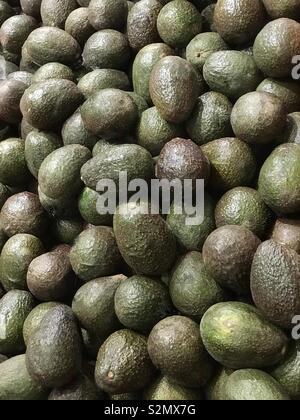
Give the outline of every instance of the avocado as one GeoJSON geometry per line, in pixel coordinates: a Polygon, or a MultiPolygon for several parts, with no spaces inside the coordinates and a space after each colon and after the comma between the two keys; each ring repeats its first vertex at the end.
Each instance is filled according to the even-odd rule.
{"type": "Polygon", "coordinates": [[[98,31],[105,29],[111,29],[122,30],[125,26],[128,13],[128,6],[126,0],[91,0],[88,7],[88,15],[89,21],[94,28],[98,31]]]}
{"type": "Polygon", "coordinates": [[[161,376],[152,383],[146,389],[144,392],[144,400],[148,400],[153,401],[157,400],[177,401],[183,400],[187,401],[192,400],[202,400],[201,390],[193,389],[181,386],[172,382],[169,378],[165,376],[161,376]]]}
{"type": "Polygon", "coordinates": [[[57,242],[72,245],[75,241],[77,237],[82,231],[84,227],[84,223],[81,218],[72,218],[66,219],[60,218],[54,220],[51,227],[54,238],[57,242]]]}
{"type": "Polygon", "coordinates": [[[10,138],[0,142],[0,182],[6,185],[13,186],[17,186],[23,184],[29,176],[29,173],[26,165],[24,149],[25,149],[24,141],[20,139],[16,138],[10,138]]]}
{"type": "Polygon", "coordinates": [[[290,214],[299,212],[300,208],[300,190],[299,186],[300,172],[299,162],[300,154],[300,145],[296,144],[288,143],[279,146],[271,153],[264,163],[260,171],[258,184],[259,188],[259,192],[267,205],[274,211],[279,214],[290,214]]]}
{"type": "Polygon", "coordinates": [[[126,93],[131,97],[131,98],[136,106],[138,111],[138,118],[139,120],[143,112],[147,110],[149,107],[148,103],[147,102],[143,97],[139,95],[135,92],[130,92],[130,91],[126,93]]]}
{"type": "Polygon", "coordinates": [[[22,331],[25,320],[34,307],[35,303],[34,299],[30,293],[28,292],[17,290],[12,290],[7,293],[0,301],[1,330],[0,345],[0,352],[5,355],[9,356],[21,353],[25,349],[22,331]]]}
{"type": "Polygon", "coordinates": [[[282,245],[289,247],[295,251],[299,254],[300,252],[300,221],[293,219],[281,218],[277,219],[272,231],[271,239],[276,242],[282,245]]]}
{"type": "Polygon", "coordinates": [[[288,340],[285,334],[278,328],[272,324],[254,307],[248,304],[239,302],[227,302],[216,304],[209,309],[202,319],[200,327],[201,335],[205,347],[213,358],[224,366],[233,369],[256,368],[265,368],[276,364],[280,362],[286,354],[288,346],[288,340]]]}
{"type": "Polygon", "coordinates": [[[81,104],[83,100],[83,97],[76,85],[71,81],[63,79],[54,79],[34,84],[25,91],[20,103],[21,111],[25,119],[36,128],[42,130],[51,130],[55,129],[67,119],[81,104]]]}
{"type": "Polygon", "coordinates": [[[180,57],[168,56],[160,60],[154,67],[151,73],[150,80],[150,96],[154,104],[163,118],[172,123],[178,124],[187,120],[192,112],[198,96],[198,86],[197,73],[190,63],[180,57]]]}
{"type": "Polygon", "coordinates": [[[292,19],[284,18],[279,18],[267,24],[256,37],[253,48],[254,59],[258,67],[266,76],[270,77],[281,78],[290,77],[293,69],[293,57],[300,54],[300,24],[292,19]]]}
{"type": "Polygon", "coordinates": [[[78,208],[82,218],[88,223],[97,226],[103,225],[106,226],[112,226],[113,220],[113,215],[109,214],[102,215],[98,213],[97,208],[97,203],[99,196],[97,192],[88,187],[85,187],[79,197],[78,202],[78,208]]]}
{"type": "Polygon", "coordinates": [[[224,392],[225,394],[225,400],[230,401],[255,401],[259,400],[270,401],[278,401],[282,400],[285,401],[290,399],[285,391],[277,381],[265,372],[254,369],[245,369],[234,372],[230,375],[226,384],[224,392]]]}
{"type": "Polygon", "coordinates": [[[206,185],[207,184],[210,176],[210,164],[207,158],[200,148],[195,143],[190,140],[180,138],[176,138],[168,142],[163,148],[156,163],[156,177],[161,180],[166,179],[170,181],[178,179],[182,182],[186,179],[192,180],[193,186],[195,189],[197,180],[203,179],[206,185]]]}
{"type": "Polygon", "coordinates": [[[14,15],[14,11],[12,7],[5,1],[0,1],[0,25],[1,25],[8,19],[14,15]]]}
{"type": "Polygon", "coordinates": [[[219,0],[215,8],[214,17],[214,23],[217,31],[226,42],[235,45],[241,45],[245,44],[253,39],[264,25],[265,21],[265,10],[261,0],[237,0],[233,3],[229,0],[219,0]]]}
{"type": "Polygon", "coordinates": [[[216,139],[231,136],[233,132],[232,131],[230,119],[232,111],[232,104],[223,94],[216,92],[207,92],[198,98],[196,105],[191,116],[186,125],[187,131],[193,141],[199,145],[207,143],[216,139]]]}
{"type": "Polygon", "coordinates": [[[35,18],[40,20],[40,13],[41,1],[43,0],[20,0],[20,5],[22,9],[23,13],[29,16],[35,17],[35,18]]]}
{"type": "Polygon", "coordinates": [[[112,228],[103,226],[91,226],[82,232],[78,237],[70,252],[70,260],[73,270],[80,279],[86,282],[101,276],[109,276],[117,273],[121,262],[121,257],[117,245],[114,233],[112,228]]]}
{"type": "MultiPolygon", "coordinates": [[[[1,253],[1,252],[5,244],[8,239],[3,230],[1,226],[0,227],[0,255],[1,253]]],[[[0,299],[4,293],[4,291],[2,295],[2,289],[0,286],[0,299]]]]}
{"type": "Polygon", "coordinates": [[[287,117],[287,122],[286,127],[284,131],[280,137],[279,135],[279,140],[277,137],[277,141],[278,139],[280,143],[293,143],[300,144],[300,112],[296,112],[289,114],[287,117]]]}
{"type": "Polygon", "coordinates": [[[203,31],[206,31],[217,32],[214,22],[214,13],[216,5],[216,3],[210,3],[212,4],[208,4],[201,12],[202,19],[203,23],[203,31]]]}
{"type": "Polygon", "coordinates": [[[215,221],[214,217],[215,201],[205,192],[204,207],[204,220],[200,223],[189,225],[187,222],[187,213],[182,212],[181,205],[173,202],[170,208],[170,211],[167,217],[167,223],[177,240],[182,249],[189,251],[202,251],[203,244],[209,235],[215,228],[215,221]]]}
{"type": "Polygon", "coordinates": [[[131,144],[122,144],[109,147],[104,151],[91,159],[81,168],[81,178],[87,187],[97,190],[97,183],[103,179],[109,179],[114,181],[117,187],[119,184],[119,178],[120,172],[126,171],[128,182],[137,179],[142,179],[146,181],[150,180],[153,176],[154,168],[152,157],[149,152],[139,145],[131,144]]]}
{"type": "Polygon", "coordinates": [[[156,43],[161,41],[160,37],[158,33],[157,24],[158,15],[163,7],[163,2],[156,0],[140,0],[132,7],[128,14],[127,25],[127,34],[130,46],[134,50],[140,50],[144,47],[151,44],[156,43]]]}
{"type": "Polygon", "coordinates": [[[202,20],[200,12],[197,9],[191,2],[183,0],[174,0],[169,2],[163,7],[158,16],[157,25],[158,32],[163,41],[168,45],[175,48],[185,48],[191,40],[202,31],[202,20]]]}
{"type": "Polygon", "coordinates": [[[215,91],[223,94],[232,100],[235,100],[247,93],[255,90],[261,81],[262,77],[253,57],[242,51],[231,51],[220,51],[212,53],[207,59],[204,65],[203,70],[204,79],[212,91],[215,91]]]}
{"type": "Polygon", "coordinates": [[[52,388],[63,387],[72,381],[78,374],[81,366],[82,358],[82,345],[80,333],[72,310],[68,306],[60,305],[50,310],[43,318],[37,331],[29,337],[26,354],[26,363],[28,371],[31,377],[41,385],[48,388],[52,388]]]}
{"type": "Polygon", "coordinates": [[[235,187],[242,186],[250,186],[257,171],[257,165],[255,157],[252,151],[248,145],[242,141],[236,138],[222,138],[210,142],[202,146],[202,150],[209,160],[211,165],[211,175],[209,187],[216,191],[225,192],[235,187]]]}
{"type": "Polygon", "coordinates": [[[3,287],[8,291],[14,289],[18,289],[22,290],[27,289],[26,278],[28,268],[32,260],[44,252],[44,247],[40,240],[35,236],[28,234],[17,234],[7,240],[2,250],[0,258],[0,276],[3,287]]]}
{"type": "Polygon", "coordinates": [[[42,163],[47,156],[55,150],[62,146],[62,142],[59,136],[52,132],[48,132],[35,130],[29,133],[26,138],[25,143],[25,157],[28,168],[33,176],[37,179],[38,177],[38,172],[42,163]]]}
{"type": "Polygon", "coordinates": [[[36,401],[45,399],[48,392],[31,378],[26,367],[25,359],[25,355],[19,355],[8,360],[1,364],[0,369],[0,400],[12,401],[23,400],[36,401]]]}
{"type": "Polygon", "coordinates": [[[150,76],[153,68],[158,61],[163,58],[168,56],[172,56],[174,52],[171,47],[165,44],[161,43],[153,43],[146,46],[139,51],[133,63],[132,72],[132,76],[134,91],[145,99],[150,105],[152,102],[149,90],[149,86],[150,76]]]}
{"type": "Polygon", "coordinates": [[[112,139],[117,138],[129,132],[133,128],[137,121],[138,115],[138,110],[133,100],[127,93],[120,90],[110,88],[112,89],[104,89],[97,92],[84,103],[81,108],[81,115],[86,129],[96,136],[104,136],[108,139],[112,139]]]}
{"type": "Polygon", "coordinates": [[[45,82],[51,79],[62,79],[72,81],[74,81],[74,74],[70,67],[60,63],[47,63],[39,68],[34,74],[32,78],[33,83],[36,83],[45,82]]]}
{"type": "Polygon", "coordinates": [[[299,287],[300,279],[300,258],[296,252],[272,240],[262,243],[255,254],[253,261],[251,272],[251,286],[252,296],[255,304],[272,323],[283,328],[291,328],[294,315],[300,313],[300,291],[299,287]]]}
{"type": "Polygon", "coordinates": [[[279,383],[287,392],[290,397],[295,400],[299,400],[300,396],[300,346],[299,342],[295,342],[297,343],[292,343],[289,351],[286,356],[283,362],[278,365],[271,370],[270,373],[279,383]]]}
{"type": "Polygon", "coordinates": [[[32,17],[22,14],[24,15],[19,15],[13,16],[9,18],[2,24],[0,32],[0,41],[3,49],[10,53],[15,54],[20,57],[21,51],[23,45],[30,33],[38,27],[38,22],[32,17]]]}
{"type": "Polygon", "coordinates": [[[80,170],[82,166],[92,156],[88,148],[75,144],[73,145],[67,145],[56,150],[46,157],[40,168],[38,176],[39,186],[42,192],[48,196],[55,199],[62,197],[70,196],[80,191],[82,183],[80,179],[80,170]]]}
{"type": "Polygon", "coordinates": [[[56,62],[67,65],[76,65],[80,59],[81,53],[81,49],[77,41],[73,37],[63,30],[55,27],[44,26],[32,31],[26,41],[26,49],[29,57],[33,62],[39,66],[52,62],[56,62]]]}
{"type": "Polygon", "coordinates": [[[29,314],[26,319],[23,326],[23,336],[26,347],[29,340],[29,339],[37,330],[39,328],[40,324],[44,317],[51,309],[60,305],[59,303],[55,302],[46,302],[48,303],[44,303],[40,304],[33,309],[29,314]]]}
{"type": "Polygon", "coordinates": [[[130,82],[128,77],[126,73],[122,71],[113,69],[97,69],[88,73],[80,79],[78,83],[78,87],[81,92],[85,97],[87,99],[94,95],[96,91],[104,89],[117,89],[126,91],[130,90],[130,82]]]}
{"type": "Polygon", "coordinates": [[[238,99],[233,108],[231,116],[231,123],[235,136],[246,142],[252,144],[266,144],[274,141],[275,137],[281,134],[286,126],[287,114],[283,102],[277,97],[272,94],[264,92],[251,92],[238,99]]]}
{"type": "Polygon", "coordinates": [[[96,363],[95,376],[96,383],[99,388],[110,394],[117,394],[133,392],[141,390],[151,382],[155,374],[155,369],[152,364],[147,351],[147,339],[142,335],[127,329],[123,329],[112,334],[109,337],[100,348],[96,363]]]}
{"type": "Polygon", "coordinates": [[[87,7],[82,7],[74,10],[69,14],[65,22],[65,31],[71,35],[78,43],[83,48],[86,42],[95,31],[93,27],[89,21],[89,13],[87,7]]]}
{"type": "Polygon", "coordinates": [[[206,352],[199,333],[199,326],[189,318],[181,316],[172,316],[161,321],[154,327],[149,336],[148,341],[148,351],[153,364],[166,376],[179,385],[194,388],[198,388],[206,384],[212,373],[212,363],[206,352]]]}
{"type": "Polygon", "coordinates": [[[121,328],[121,326],[116,315],[114,305],[114,297],[117,290],[124,281],[125,281],[126,277],[122,275],[116,275],[114,276],[95,279],[87,283],[80,288],[75,295],[72,304],[73,311],[80,323],[82,327],[95,337],[101,337],[102,340],[106,339],[112,333],[121,328]]]}
{"type": "Polygon", "coordinates": [[[253,234],[250,230],[242,226],[232,225],[228,225],[219,228],[212,232],[206,240],[203,247],[203,256],[204,264],[209,273],[221,286],[230,290],[240,295],[247,295],[249,292],[249,279],[253,258],[256,251],[261,242],[258,237],[253,234]]]}
{"type": "Polygon", "coordinates": [[[63,125],[61,134],[63,142],[65,146],[72,144],[79,144],[88,148],[91,150],[97,141],[97,139],[92,133],[88,132],[83,122],[81,114],[79,108],[75,113],[68,118],[63,125]]]}
{"type": "Polygon", "coordinates": [[[26,40],[25,43],[23,45],[21,54],[20,67],[19,67],[21,71],[26,71],[33,74],[34,73],[39,69],[39,66],[33,62],[33,61],[28,52],[26,40]]]}
{"type": "Polygon", "coordinates": [[[281,18],[282,17],[294,19],[299,21],[300,13],[300,4],[298,0],[283,0],[279,2],[276,0],[263,0],[263,3],[266,9],[269,16],[273,19],[281,18]]]}
{"type": "Polygon", "coordinates": [[[5,185],[1,183],[0,184],[0,210],[1,210],[6,201],[10,196],[11,195],[10,192],[9,188],[5,185]]]}
{"type": "Polygon", "coordinates": [[[221,367],[220,367],[217,372],[211,380],[206,387],[205,391],[207,400],[210,401],[224,401],[225,399],[225,393],[224,395],[226,385],[229,377],[229,376],[235,371],[229,368],[221,367]]]}
{"type": "Polygon", "coordinates": [[[159,155],[163,147],[170,141],[175,138],[184,136],[184,129],[180,125],[176,125],[167,121],[163,119],[156,107],[152,107],[143,112],[137,129],[137,135],[138,143],[152,154],[153,157],[159,155]]]}
{"type": "Polygon", "coordinates": [[[74,293],[75,285],[75,276],[72,271],[68,254],[53,251],[40,255],[31,262],[28,268],[27,275],[27,286],[35,298],[42,302],[60,301],[64,301],[74,293]]]}
{"type": "Polygon", "coordinates": [[[82,56],[85,65],[93,70],[98,68],[103,69],[107,68],[121,70],[125,68],[128,64],[130,59],[131,53],[126,36],[120,32],[112,29],[105,29],[97,32],[90,37],[85,44],[82,56]]]}
{"type": "Polygon", "coordinates": [[[223,50],[227,50],[229,48],[225,42],[218,33],[214,32],[205,32],[197,35],[190,41],[186,48],[186,57],[187,61],[191,63],[199,72],[202,72],[205,63],[207,59],[212,53],[223,50]]]}
{"type": "Polygon", "coordinates": [[[86,376],[81,374],[72,382],[64,387],[60,388],[54,389],[49,396],[48,400],[61,401],[71,400],[72,401],[79,401],[100,400],[104,399],[104,395],[99,391],[94,383],[86,376]]]}
{"type": "Polygon", "coordinates": [[[125,327],[147,335],[155,325],[162,319],[172,314],[173,309],[168,290],[168,288],[159,280],[137,275],[123,280],[116,291],[114,301],[116,314],[119,320],[125,327]]]}
{"type": "Polygon", "coordinates": [[[218,228],[227,225],[238,225],[247,228],[260,238],[264,238],[265,237],[272,218],[272,213],[263,201],[258,191],[248,187],[237,187],[230,190],[222,196],[216,206],[215,213],[216,224],[218,228]]]}
{"type": "Polygon", "coordinates": [[[51,217],[62,218],[71,218],[78,215],[76,204],[76,197],[69,197],[68,195],[59,197],[55,199],[47,196],[41,190],[38,186],[38,193],[41,204],[51,217]]]}
{"type": "Polygon", "coordinates": [[[17,71],[10,73],[7,77],[7,79],[12,80],[16,80],[22,82],[28,87],[32,84],[32,74],[28,72],[24,71],[17,71]]]}
{"type": "Polygon", "coordinates": [[[225,292],[208,272],[204,264],[202,255],[198,252],[189,252],[180,258],[172,273],[170,284],[170,295],[174,305],[181,314],[191,318],[197,322],[199,322],[207,310],[213,305],[219,302],[226,301],[228,298],[227,293],[225,292]]]}
{"type": "MultiPolygon", "coordinates": [[[[138,274],[142,274],[150,276],[157,276],[170,270],[175,259],[176,247],[176,242],[172,233],[163,218],[158,214],[140,214],[139,207],[134,203],[120,205],[117,210],[114,217],[114,231],[119,249],[126,263],[138,274]]],[[[147,206],[149,203],[142,203],[142,207],[147,206]]]]}
{"type": "Polygon", "coordinates": [[[32,235],[41,236],[43,235],[47,227],[48,222],[45,211],[41,205],[37,195],[29,192],[23,192],[14,195],[9,198],[8,199],[2,208],[0,215],[0,223],[2,228],[7,236],[11,237],[14,235],[21,233],[27,233],[32,235]]]}
{"type": "Polygon", "coordinates": [[[284,104],[286,108],[287,113],[292,113],[298,111],[300,108],[300,88],[299,84],[293,81],[287,80],[279,80],[268,78],[262,81],[257,88],[257,91],[262,92],[266,92],[274,95],[281,99],[284,104]]]}
{"type": "Polygon", "coordinates": [[[65,21],[71,12],[78,7],[76,0],[64,0],[63,2],[59,0],[42,0],[40,10],[43,26],[48,27],[52,27],[51,26],[60,28],[64,28],[65,21]]]}
{"type": "Polygon", "coordinates": [[[0,80],[0,117],[3,122],[10,124],[17,124],[22,120],[22,115],[20,109],[20,101],[26,89],[26,85],[22,82],[17,80],[0,80]]]}

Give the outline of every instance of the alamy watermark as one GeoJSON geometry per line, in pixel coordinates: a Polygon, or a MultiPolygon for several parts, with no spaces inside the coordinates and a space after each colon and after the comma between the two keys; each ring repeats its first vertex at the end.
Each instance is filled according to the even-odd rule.
{"type": "Polygon", "coordinates": [[[295,80],[300,80],[300,55],[297,55],[292,58],[292,63],[294,66],[292,70],[292,78],[295,80]]]}
{"type": "Polygon", "coordinates": [[[101,215],[109,214],[114,215],[118,207],[121,213],[127,213],[129,208],[131,213],[146,214],[159,214],[166,215],[170,214],[172,204],[172,211],[176,214],[184,215],[186,225],[190,226],[202,224],[204,217],[204,180],[200,179],[196,180],[188,179],[183,180],[177,179],[170,181],[166,179],[161,180],[157,179],[153,179],[148,183],[142,179],[135,179],[128,181],[128,173],[125,171],[120,171],[118,183],[111,179],[103,179],[98,182],[96,189],[99,195],[97,201],[97,212],[101,215]]]}
{"type": "Polygon", "coordinates": [[[295,340],[300,340],[300,315],[295,315],[292,321],[292,325],[294,325],[293,329],[292,330],[292,338],[295,340]]]}

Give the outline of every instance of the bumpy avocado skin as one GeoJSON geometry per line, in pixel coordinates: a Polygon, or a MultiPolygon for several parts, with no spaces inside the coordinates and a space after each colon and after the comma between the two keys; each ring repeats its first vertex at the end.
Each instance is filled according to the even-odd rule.
{"type": "Polygon", "coordinates": [[[153,102],[164,119],[172,123],[178,124],[187,120],[191,114],[195,104],[199,91],[198,79],[196,71],[190,63],[179,57],[170,56],[161,59],[154,67],[151,73],[150,80],[150,95],[153,102]]]}
{"type": "Polygon", "coordinates": [[[135,214],[136,207],[135,204],[130,204],[127,210],[126,204],[119,206],[114,217],[114,230],[118,246],[124,259],[131,268],[139,274],[155,276],[168,272],[174,262],[176,249],[176,243],[173,235],[163,218],[159,215],[143,214],[135,214]]]}
{"type": "Polygon", "coordinates": [[[151,359],[155,366],[164,374],[180,385],[193,388],[198,388],[204,386],[211,376],[213,368],[212,362],[207,353],[202,342],[199,332],[199,327],[197,323],[186,317],[180,316],[171,316],[161,321],[154,327],[149,336],[148,341],[148,350],[151,359]]]}
{"type": "Polygon", "coordinates": [[[294,315],[299,313],[300,309],[300,292],[299,288],[300,276],[300,260],[299,255],[294,251],[271,240],[265,242],[258,248],[253,261],[251,272],[251,289],[253,298],[256,305],[272,323],[286,329],[291,328],[294,315]]]}
{"type": "Polygon", "coordinates": [[[94,383],[85,375],[79,375],[78,378],[66,386],[62,388],[58,388],[53,390],[49,396],[47,400],[58,401],[67,401],[65,400],[74,401],[104,400],[104,396],[102,392],[98,390],[94,383]]]}
{"type": "Polygon", "coordinates": [[[210,307],[219,302],[225,301],[228,299],[228,295],[210,275],[206,269],[204,264],[202,255],[200,253],[193,251],[180,258],[173,271],[169,287],[172,300],[174,305],[180,312],[180,313],[193,319],[197,322],[200,322],[201,318],[210,307]]]}
{"type": "Polygon", "coordinates": [[[1,337],[0,342],[0,352],[5,355],[10,356],[22,353],[25,348],[22,332],[24,321],[35,306],[35,302],[33,296],[28,292],[17,290],[11,290],[0,300],[0,313],[2,322],[3,332],[4,333],[1,337]]]}
{"type": "Polygon", "coordinates": [[[144,392],[144,399],[149,401],[173,400],[173,401],[188,400],[202,400],[201,389],[197,390],[181,386],[172,382],[168,377],[162,376],[153,382],[144,392]]]}
{"type": "Polygon", "coordinates": [[[29,373],[33,379],[43,386],[50,388],[62,387],[71,382],[77,375],[81,366],[82,358],[82,339],[73,313],[69,307],[62,305],[50,310],[43,319],[38,330],[29,338],[26,354],[26,363],[29,373]],[[48,343],[45,347],[45,339],[48,343]]]}
{"type": "Polygon", "coordinates": [[[300,152],[300,145],[296,144],[288,143],[277,147],[269,156],[264,163],[260,172],[258,184],[260,193],[263,199],[270,208],[278,214],[290,214],[297,213],[300,209],[300,190],[299,186],[300,172],[299,162],[300,152]]]}
{"type": "Polygon", "coordinates": [[[202,339],[207,350],[213,358],[226,367],[234,369],[255,368],[265,368],[274,365],[282,360],[286,353],[288,346],[288,340],[286,335],[278,328],[272,324],[254,307],[245,303],[235,302],[229,302],[225,303],[219,303],[210,308],[206,313],[202,319],[200,329],[202,339]]]}
{"type": "Polygon", "coordinates": [[[229,376],[227,383],[225,386],[225,400],[230,401],[253,401],[257,400],[272,401],[282,401],[291,400],[283,388],[276,380],[266,373],[262,371],[254,369],[246,369],[244,370],[240,370],[233,373],[229,376]]]}
{"type": "Polygon", "coordinates": [[[135,392],[141,390],[151,382],[155,374],[155,369],[150,360],[147,350],[147,340],[144,336],[130,330],[124,329],[113,333],[104,343],[100,348],[96,364],[95,377],[96,383],[100,389],[111,394],[118,394],[130,392],[135,392]]]}

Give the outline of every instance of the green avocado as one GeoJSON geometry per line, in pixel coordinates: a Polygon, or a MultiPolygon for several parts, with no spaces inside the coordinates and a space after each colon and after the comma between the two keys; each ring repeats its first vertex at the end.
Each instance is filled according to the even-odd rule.
{"type": "Polygon", "coordinates": [[[20,106],[24,118],[34,127],[41,130],[54,130],[68,118],[81,104],[83,100],[83,97],[76,85],[71,81],[63,79],[53,79],[31,85],[31,87],[26,90],[21,100],[20,106]]]}
{"type": "MultiPolygon", "coordinates": [[[[114,217],[114,231],[119,249],[126,263],[137,273],[152,276],[157,276],[170,270],[175,259],[176,247],[176,241],[171,231],[162,217],[158,214],[140,214],[138,207],[135,203],[121,204],[117,210],[114,217]]],[[[148,207],[148,203],[142,203],[142,207],[148,207]]]]}
{"type": "Polygon", "coordinates": [[[65,31],[71,35],[83,48],[86,42],[95,31],[89,20],[89,13],[87,7],[82,7],[74,10],[69,14],[65,22],[65,31]]]}
{"type": "Polygon", "coordinates": [[[187,317],[179,316],[172,316],[161,321],[154,327],[149,336],[148,341],[148,352],[153,363],[162,373],[179,385],[194,388],[198,388],[206,384],[212,373],[212,363],[205,349],[200,336],[198,324],[187,317]]]}
{"type": "Polygon", "coordinates": [[[0,400],[13,401],[24,400],[33,401],[44,400],[47,395],[47,391],[40,385],[33,380],[29,374],[26,366],[25,355],[19,355],[6,361],[0,365],[0,400]]]}
{"type": "Polygon", "coordinates": [[[151,382],[155,374],[155,369],[150,360],[147,350],[147,339],[142,335],[127,329],[123,329],[112,334],[104,343],[100,348],[96,363],[95,376],[96,383],[99,388],[110,394],[117,394],[135,392],[141,390],[151,382]]]}
{"type": "Polygon", "coordinates": [[[0,142],[0,182],[4,184],[12,187],[22,185],[26,180],[29,176],[29,171],[28,171],[25,159],[25,143],[22,139],[14,138],[10,138],[0,142]]]}
{"type": "Polygon", "coordinates": [[[289,397],[283,388],[276,380],[266,373],[262,371],[254,369],[245,369],[234,372],[230,375],[226,384],[224,392],[226,401],[255,401],[259,400],[270,401],[278,401],[282,400],[285,401],[290,399],[289,397]]]}
{"type": "Polygon", "coordinates": [[[98,277],[109,276],[117,273],[121,263],[121,257],[117,245],[114,233],[112,228],[103,226],[90,226],[79,235],[72,248],[70,254],[70,260],[73,270],[79,278],[85,282],[89,281],[98,277]]]}
{"type": "Polygon", "coordinates": [[[63,79],[71,81],[75,82],[74,81],[74,74],[70,67],[60,63],[54,63],[50,62],[42,66],[36,71],[32,77],[32,82],[34,83],[38,83],[47,81],[50,79],[63,79]]]}
{"type": "Polygon", "coordinates": [[[27,290],[26,277],[28,268],[32,260],[44,252],[44,247],[40,240],[35,236],[28,234],[17,234],[7,240],[2,250],[0,258],[0,276],[3,287],[8,291],[14,289],[27,290]]]}
{"type": "Polygon", "coordinates": [[[172,382],[169,378],[165,376],[161,376],[152,383],[146,389],[144,392],[144,399],[149,401],[153,401],[157,400],[159,401],[163,400],[172,401],[177,401],[184,400],[182,401],[197,400],[202,400],[202,395],[200,390],[193,389],[181,386],[172,382]]]}
{"type": "Polygon", "coordinates": [[[258,368],[265,368],[276,364],[283,360],[288,348],[288,340],[286,335],[278,328],[272,324],[253,306],[235,301],[231,302],[219,303],[211,307],[206,313],[202,319],[200,327],[201,335],[204,345],[211,356],[218,362],[224,366],[233,369],[258,368]]]}
{"type": "Polygon", "coordinates": [[[168,289],[161,281],[143,276],[134,276],[127,279],[123,280],[116,291],[114,301],[116,314],[120,322],[127,328],[141,333],[148,334],[155,325],[162,319],[172,314],[173,309],[169,294],[168,289]]]}
{"type": "Polygon", "coordinates": [[[96,386],[87,376],[83,375],[79,375],[74,381],[64,387],[54,389],[49,396],[48,400],[57,401],[65,401],[67,400],[76,401],[103,400],[104,396],[102,392],[98,390],[96,386]]]}
{"type": "Polygon", "coordinates": [[[271,239],[280,244],[288,247],[294,250],[300,255],[300,221],[296,219],[281,218],[277,220],[272,230],[271,239]]]}
{"type": "Polygon", "coordinates": [[[261,244],[254,257],[251,272],[251,286],[252,296],[255,304],[272,323],[280,327],[288,329],[292,327],[292,322],[294,315],[300,313],[300,291],[299,287],[300,279],[300,257],[295,251],[273,241],[269,240],[261,244]]]}
{"type": "Polygon", "coordinates": [[[127,18],[128,12],[128,6],[126,0],[91,0],[88,7],[88,15],[89,21],[94,28],[98,31],[105,29],[111,29],[122,30],[125,26],[127,18]]]}
{"type": "Polygon", "coordinates": [[[41,6],[40,10],[43,26],[47,27],[56,27],[64,29],[65,22],[67,18],[72,11],[78,7],[76,0],[64,0],[63,2],[58,0],[41,0],[41,6]]]}
{"type": "Polygon", "coordinates": [[[180,258],[172,273],[172,274],[169,286],[171,298],[175,307],[179,310],[181,314],[191,318],[198,322],[199,322],[207,310],[216,303],[228,300],[228,295],[211,276],[207,270],[204,264],[202,255],[198,252],[193,251],[186,254],[180,258]]]}
{"type": "Polygon", "coordinates": [[[17,290],[12,290],[7,293],[0,301],[1,330],[0,345],[0,352],[5,355],[9,356],[19,354],[24,351],[25,347],[22,333],[24,321],[35,306],[35,302],[33,297],[29,292],[17,290]]]}
{"type": "Polygon", "coordinates": [[[266,92],[274,95],[281,99],[284,104],[286,108],[287,113],[292,113],[300,110],[300,85],[294,81],[286,80],[280,80],[268,78],[262,81],[257,87],[257,91],[262,92],[266,92]]]}
{"type": "Polygon", "coordinates": [[[199,93],[198,78],[196,71],[190,63],[180,57],[168,56],[158,61],[151,72],[150,81],[150,96],[154,104],[163,118],[172,123],[178,124],[187,120],[191,114],[195,105],[199,93]]]}
{"type": "Polygon", "coordinates": [[[83,164],[90,159],[91,155],[90,150],[81,145],[73,144],[59,148],[46,157],[40,168],[38,176],[39,186],[42,192],[51,198],[56,199],[69,197],[76,194],[80,191],[82,184],[80,177],[80,170],[83,164]]]}
{"type": "Polygon", "coordinates": [[[85,97],[87,99],[95,94],[96,91],[104,89],[118,89],[126,91],[130,90],[131,85],[128,77],[126,73],[122,71],[113,69],[97,69],[88,73],[80,79],[78,83],[78,87],[81,92],[85,97]]]}
{"type": "Polygon", "coordinates": [[[22,118],[22,115],[20,109],[20,101],[25,91],[27,86],[22,82],[18,80],[9,79],[5,80],[0,80],[0,117],[3,122],[10,124],[16,124],[20,122],[22,118]]]}

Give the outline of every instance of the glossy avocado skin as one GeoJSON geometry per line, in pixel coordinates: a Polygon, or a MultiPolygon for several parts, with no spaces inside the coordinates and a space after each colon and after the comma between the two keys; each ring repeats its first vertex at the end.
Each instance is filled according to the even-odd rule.
{"type": "Polygon", "coordinates": [[[264,368],[274,365],[282,360],[286,353],[288,346],[288,340],[285,334],[279,329],[267,321],[257,309],[250,305],[238,302],[227,302],[225,303],[219,303],[211,307],[206,313],[202,319],[200,327],[201,335],[203,341],[206,348],[213,358],[226,367],[234,369],[255,368],[264,368]]]}

